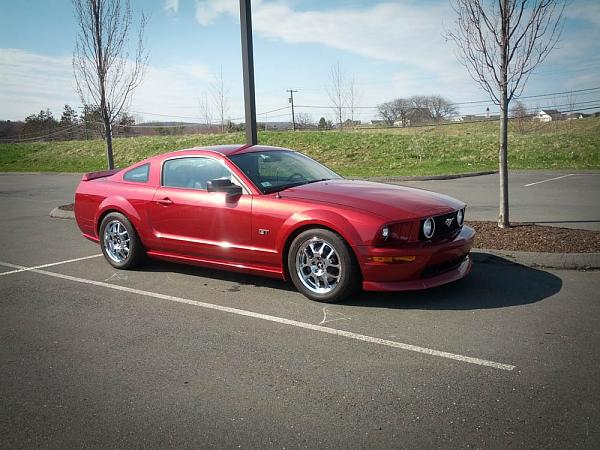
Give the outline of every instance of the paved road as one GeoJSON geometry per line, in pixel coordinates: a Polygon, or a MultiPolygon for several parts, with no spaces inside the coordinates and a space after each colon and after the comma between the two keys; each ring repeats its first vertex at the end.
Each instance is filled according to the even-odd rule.
{"type": "Polygon", "coordinates": [[[355,448],[374,447],[571,447],[596,448],[600,442],[600,335],[599,272],[541,271],[493,259],[476,265],[470,277],[456,284],[426,292],[403,294],[363,294],[342,305],[328,306],[311,302],[281,282],[156,262],[134,271],[116,271],[98,257],[18,272],[20,266],[29,268],[99,254],[97,246],[80,237],[73,221],[48,218],[48,210],[69,198],[74,179],[57,176],[0,176],[0,274],[0,397],[0,448],[138,447],[355,448]]]}
{"type": "MultiPolygon", "coordinates": [[[[544,225],[595,230],[600,230],[600,172],[530,171],[512,171],[509,177],[510,220],[517,222],[533,222],[544,225]]],[[[401,184],[442,192],[463,200],[468,204],[467,218],[478,220],[498,220],[498,174],[484,176],[447,180],[402,182],[401,184]]]]}

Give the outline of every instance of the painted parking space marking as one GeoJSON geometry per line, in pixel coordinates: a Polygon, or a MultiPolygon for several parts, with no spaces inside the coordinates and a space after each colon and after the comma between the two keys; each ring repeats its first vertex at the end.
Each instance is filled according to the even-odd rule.
{"type": "Polygon", "coordinates": [[[531,183],[521,186],[524,187],[528,187],[539,184],[547,182],[561,179],[575,175],[576,174],[569,174],[565,175],[547,179],[536,182],[531,183]]]}
{"type": "MultiPolygon", "coordinates": [[[[500,370],[511,371],[516,367],[513,365],[442,351],[356,333],[298,321],[260,313],[224,306],[163,294],[101,282],[43,270],[35,268],[28,268],[28,270],[35,273],[79,283],[91,285],[158,299],[239,315],[296,327],[342,337],[350,339],[423,354],[492,368],[500,370]]],[[[13,268],[27,269],[26,267],[0,261],[0,265],[13,268]]]]}
{"type": "Polygon", "coordinates": [[[3,263],[4,267],[18,268],[15,270],[0,273],[0,276],[8,275],[27,271],[31,271],[39,269],[65,264],[81,261],[102,256],[102,253],[93,255],[77,258],[51,263],[30,267],[23,266],[12,264],[7,263],[3,263]]]}

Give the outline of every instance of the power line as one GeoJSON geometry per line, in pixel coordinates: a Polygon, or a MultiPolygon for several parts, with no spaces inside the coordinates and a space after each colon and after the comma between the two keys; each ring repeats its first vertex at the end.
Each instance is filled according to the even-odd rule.
{"type": "MultiPolygon", "coordinates": [[[[596,88],[591,88],[567,91],[543,94],[528,96],[519,97],[519,99],[528,99],[548,97],[560,95],[564,95],[575,94],[585,92],[597,91],[600,90],[600,87],[594,87],[596,88]]],[[[475,104],[479,104],[494,103],[489,98],[488,100],[484,100],[461,102],[453,102],[449,105],[455,106],[475,104]]],[[[333,106],[321,105],[297,105],[298,108],[331,109],[333,106]]],[[[340,106],[346,109],[350,108],[361,109],[376,109],[379,107],[377,106],[356,106],[352,107],[348,106],[340,106]]]]}
{"type": "Polygon", "coordinates": [[[44,134],[33,137],[26,138],[16,137],[4,137],[0,138],[0,139],[5,140],[17,140],[22,142],[26,141],[30,141],[43,139],[62,134],[67,131],[71,130],[80,126],[81,125],[77,124],[67,128],[56,130],[51,131],[44,134]]]}

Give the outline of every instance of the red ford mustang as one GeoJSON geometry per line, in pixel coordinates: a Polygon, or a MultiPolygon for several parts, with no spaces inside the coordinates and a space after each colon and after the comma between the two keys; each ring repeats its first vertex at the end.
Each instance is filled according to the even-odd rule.
{"type": "Polygon", "coordinates": [[[472,264],[468,256],[476,232],[463,224],[465,204],[450,197],[422,190],[363,181],[346,180],[315,161],[297,152],[277,147],[228,145],[177,151],[153,157],[121,170],[89,173],[83,176],[75,194],[75,216],[83,235],[100,244],[107,261],[116,268],[124,269],[134,266],[144,256],[220,269],[232,270],[292,280],[297,289],[310,299],[326,302],[342,300],[360,287],[366,290],[393,291],[424,289],[458,280],[469,273],[472,264]]]}

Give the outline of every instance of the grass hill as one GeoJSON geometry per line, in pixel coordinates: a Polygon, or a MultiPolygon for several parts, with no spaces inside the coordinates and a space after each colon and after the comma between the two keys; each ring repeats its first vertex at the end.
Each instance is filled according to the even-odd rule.
{"type": "MultiPolygon", "coordinates": [[[[298,150],[323,163],[345,176],[433,175],[437,174],[497,170],[498,132],[498,121],[467,124],[452,124],[418,128],[392,129],[373,129],[338,131],[259,132],[260,144],[286,147],[298,150]]],[[[509,140],[509,168],[514,169],[600,169],[600,118],[588,118],[577,120],[543,123],[511,124],[509,140]]],[[[86,141],[59,141],[11,144],[0,144],[0,171],[39,171],[86,172],[105,168],[105,149],[103,140],[86,141]]],[[[114,140],[115,163],[119,167],[124,167],[149,156],[173,150],[205,145],[241,143],[246,139],[242,133],[119,138],[114,140]]]]}

